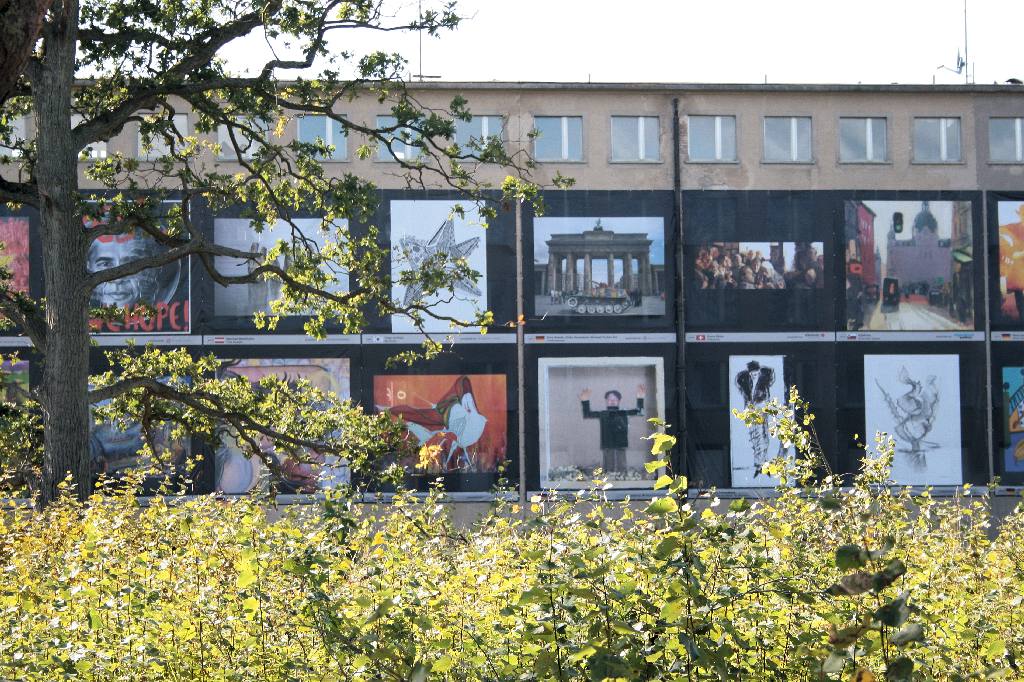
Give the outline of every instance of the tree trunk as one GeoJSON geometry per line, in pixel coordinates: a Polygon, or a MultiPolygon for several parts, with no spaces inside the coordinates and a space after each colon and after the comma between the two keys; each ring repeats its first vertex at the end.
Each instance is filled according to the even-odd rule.
{"type": "Polygon", "coordinates": [[[89,353],[88,292],[85,288],[87,241],[77,205],[78,182],[77,163],[78,150],[73,140],[70,120],[78,12],[77,0],[64,0],[54,4],[54,22],[45,29],[45,56],[41,67],[34,73],[33,92],[38,124],[37,138],[39,152],[36,172],[40,194],[40,227],[42,236],[47,325],[47,333],[40,399],[43,412],[45,448],[40,504],[44,507],[57,497],[59,484],[71,473],[80,499],[92,492],[89,450],[88,359],[89,353]]]}

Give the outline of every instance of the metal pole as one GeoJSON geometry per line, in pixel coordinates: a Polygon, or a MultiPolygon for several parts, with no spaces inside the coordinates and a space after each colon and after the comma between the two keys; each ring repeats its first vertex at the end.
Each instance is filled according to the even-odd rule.
{"type": "Polygon", "coordinates": [[[679,471],[689,477],[687,418],[686,410],[685,333],[684,307],[683,252],[684,237],[681,194],[681,137],[679,113],[679,97],[672,99],[673,161],[673,215],[677,237],[674,256],[676,264],[675,281],[676,303],[676,391],[677,413],[679,417],[678,434],[678,441],[680,448],[678,455],[679,471]]]}
{"type": "MultiPolygon", "coordinates": [[[[981,252],[982,256],[984,287],[984,314],[985,320],[984,331],[985,335],[986,399],[986,411],[988,462],[988,479],[986,483],[990,483],[995,475],[993,400],[992,361],[990,289],[988,284],[990,280],[988,252],[989,244],[988,200],[987,192],[982,192],[981,202],[983,247],[981,252]]],[[[972,272],[972,277],[976,282],[976,273],[972,272]]],[[[977,261],[975,256],[972,271],[977,261]]],[[[975,311],[976,318],[980,311],[975,311]]]]}
{"type": "Polygon", "coordinates": [[[519,491],[519,499],[521,508],[525,514],[527,502],[525,404],[525,346],[524,323],[525,318],[524,291],[522,208],[522,198],[515,201],[515,241],[516,263],[516,327],[518,435],[519,491]]]}
{"type": "Polygon", "coordinates": [[[969,76],[970,72],[970,64],[968,56],[968,51],[967,6],[967,0],[964,0],[964,60],[965,84],[969,84],[970,80],[969,76]]]}

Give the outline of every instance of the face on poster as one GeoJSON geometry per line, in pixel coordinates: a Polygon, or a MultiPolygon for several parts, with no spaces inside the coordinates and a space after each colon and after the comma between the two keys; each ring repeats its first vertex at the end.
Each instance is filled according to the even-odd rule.
{"type": "Polygon", "coordinates": [[[534,220],[534,253],[535,311],[538,316],[603,317],[626,316],[663,316],[666,308],[665,289],[672,284],[666,281],[664,219],[660,217],[539,217],[534,220]]]}
{"type": "MultiPolygon", "coordinates": [[[[189,259],[180,259],[159,267],[146,269],[97,286],[91,294],[90,306],[97,308],[124,308],[129,311],[124,318],[115,320],[93,319],[90,324],[95,333],[186,333],[190,331],[189,259]],[[133,312],[141,306],[149,306],[154,310],[133,312]]],[[[95,273],[163,253],[167,250],[142,230],[136,230],[123,234],[98,236],[91,241],[87,255],[86,268],[89,273],[95,273]]],[[[87,228],[104,225],[106,217],[86,216],[84,222],[87,228]]]]}
{"type": "Polygon", "coordinates": [[[826,274],[823,242],[713,242],[701,246],[697,251],[694,267],[697,288],[701,290],[722,290],[726,289],[749,290],[810,290],[823,288],[826,274]]]}
{"type": "Polygon", "coordinates": [[[1004,433],[1003,438],[1004,448],[1004,467],[1006,472],[1024,472],[1024,366],[1002,367],[1002,400],[1004,433]]]}
{"type": "Polygon", "coordinates": [[[1024,201],[999,201],[997,206],[999,249],[999,271],[1001,298],[1000,314],[1005,320],[1020,321],[1024,310],[1024,201]]]}
{"type": "MultiPolygon", "coordinates": [[[[273,376],[288,382],[307,381],[314,387],[334,394],[340,401],[350,398],[350,360],[346,358],[274,359],[245,359],[225,361],[217,374],[220,379],[241,377],[256,385],[265,377],[273,376]]],[[[308,451],[303,458],[297,459],[271,452],[282,472],[283,480],[276,482],[281,493],[308,493],[348,483],[350,479],[347,463],[336,456],[308,451]]],[[[216,490],[230,494],[242,494],[254,489],[260,484],[265,468],[260,459],[247,457],[235,438],[230,433],[225,435],[215,458],[216,490]]],[[[264,449],[269,447],[269,441],[261,444],[264,449]]]]}
{"type": "MultiPolygon", "coordinates": [[[[325,233],[320,219],[293,219],[295,234],[291,224],[283,220],[263,228],[262,232],[256,232],[248,219],[214,219],[215,242],[232,248],[250,252],[261,257],[255,261],[220,256],[215,258],[215,264],[220,272],[235,276],[245,276],[264,263],[266,254],[281,240],[288,244],[296,237],[322,250],[327,243],[337,244],[347,230],[348,220],[340,220],[325,233]]],[[[230,285],[226,287],[216,286],[214,294],[214,313],[219,316],[251,316],[258,312],[271,313],[270,302],[281,297],[283,284],[277,279],[265,279],[254,283],[230,285]]],[[[328,292],[337,293],[348,291],[348,273],[325,265],[321,269],[333,280],[325,288],[328,292]]],[[[286,270],[291,264],[291,255],[286,253],[277,257],[275,264],[286,270]]]]}
{"type": "MultiPolygon", "coordinates": [[[[421,299],[437,314],[470,321],[487,308],[487,280],[486,235],[476,207],[470,202],[431,200],[399,200],[391,202],[391,265],[393,282],[392,297],[401,306],[408,306],[421,299]],[[446,262],[463,259],[471,269],[481,275],[476,282],[467,279],[456,283],[453,292],[446,289],[433,296],[424,297],[421,286],[405,286],[398,283],[402,272],[417,271],[443,257],[446,262]],[[454,212],[458,205],[464,209],[464,218],[454,212]]],[[[423,328],[428,332],[443,332],[452,330],[448,321],[425,316],[423,328]]],[[[397,333],[418,331],[407,317],[395,314],[392,318],[392,331],[397,333]]],[[[453,262],[448,268],[456,268],[453,262]]]]}
{"type": "Polygon", "coordinates": [[[21,292],[28,292],[29,284],[29,219],[25,217],[0,217],[0,240],[3,244],[3,248],[0,252],[0,267],[7,269],[11,274],[10,286],[13,290],[21,292]]]}
{"type": "Polygon", "coordinates": [[[974,328],[973,253],[971,202],[937,201],[846,201],[845,211],[846,306],[848,330],[965,330],[974,328]]]}
{"type": "Polygon", "coordinates": [[[732,487],[775,487],[779,482],[778,478],[770,476],[762,470],[764,466],[779,457],[790,455],[779,439],[771,435],[769,421],[749,426],[733,415],[733,410],[743,411],[752,408],[762,408],[774,399],[781,405],[787,405],[788,390],[785,381],[784,368],[785,356],[769,356],[739,355],[729,357],[730,396],[729,400],[731,477],[732,487]]]}
{"type": "Polygon", "coordinates": [[[506,460],[508,443],[508,413],[506,379],[505,374],[474,374],[470,375],[380,375],[374,377],[374,404],[378,410],[385,411],[404,422],[409,443],[418,454],[419,462],[405,462],[412,472],[432,474],[445,473],[495,473],[506,460]]]}
{"type": "Polygon", "coordinates": [[[663,361],[661,357],[541,358],[539,362],[539,396],[541,463],[541,485],[545,488],[591,488],[597,469],[603,470],[602,477],[617,487],[650,487],[659,472],[647,472],[644,465],[651,461],[649,436],[657,431],[648,419],[664,415],[664,378],[663,361]]]}
{"type": "Polygon", "coordinates": [[[957,355],[905,355],[865,355],[864,360],[866,443],[873,447],[876,431],[886,432],[894,438],[896,445],[891,478],[898,484],[917,485],[958,485],[962,483],[959,359],[957,355]]]}

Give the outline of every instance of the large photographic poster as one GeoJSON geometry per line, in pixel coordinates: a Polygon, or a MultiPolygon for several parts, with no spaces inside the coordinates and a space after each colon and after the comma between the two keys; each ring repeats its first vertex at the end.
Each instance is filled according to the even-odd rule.
{"type": "Polygon", "coordinates": [[[920,485],[960,485],[963,481],[961,436],[959,356],[942,354],[899,354],[895,355],[864,355],[864,367],[866,444],[873,446],[876,431],[886,432],[894,438],[896,446],[891,477],[897,484],[920,485]]]}
{"type": "Polygon", "coordinates": [[[1017,473],[1024,472],[1024,366],[1009,366],[1002,368],[1002,411],[1004,458],[1004,471],[1017,473]]]}
{"type": "Polygon", "coordinates": [[[664,217],[539,217],[534,219],[534,296],[535,314],[539,317],[572,317],[661,316],[665,314],[667,289],[673,285],[666,277],[664,217]]]}
{"type": "Polygon", "coordinates": [[[971,203],[966,201],[912,201],[867,200],[845,202],[846,330],[914,331],[970,330],[974,328],[973,253],[973,231],[971,203]]]}
{"type": "MultiPolygon", "coordinates": [[[[300,240],[305,248],[322,250],[329,241],[335,245],[338,241],[338,234],[347,231],[348,220],[340,220],[326,232],[322,229],[322,220],[315,218],[299,218],[289,222],[281,220],[257,232],[247,218],[216,218],[214,222],[214,237],[218,244],[259,255],[259,261],[251,261],[218,255],[214,262],[219,272],[234,276],[245,276],[264,262],[266,254],[281,241],[289,244],[294,240],[300,240]]],[[[214,315],[229,317],[250,317],[257,313],[271,313],[270,303],[282,296],[281,280],[270,278],[251,283],[214,287],[214,315]]],[[[348,291],[348,273],[338,269],[324,272],[334,280],[325,287],[326,291],[336,293],[348,291]]],[[[289,254],[280,254],[275,264],[286,270],[291,264],[289,254]]]]}
{"type": "MultiPolygon", "coordinates": [[[[217,378],[228,379],[242,377],[256,386],[264,377],[272,376],[291,382],[306,381],[314,387],[333,394],[341,401],[351,396],[350,363],[349,358],[320,358],[286,359],[247,358],[222,361],[217,378]]],[[[334,455],[309,451],[301,458],[293,458],[286,454],[271,453],[281,470],[282,480],[272,481],[280,493],[310,493],[348,483],[350,479],[349,469],[345,461],[334,455]]],[[[224,436],[215,456],[215,483],[217,491],[230,494],[243,494],[269,482],[266,469],[260,459],[247,457],[235,438],[229,431],[224,436]]],[[[265,442],[260,445],[265,448],[270,444],[265,442]]]]}
{"type": "Polygon", "coordinates": [[[730,391],[729,396],[731,483],[732,487],[775,487],[779,482],[778,478],[769,475],[763,471],[764,465],[781,456],[789,456],[789,452],[777,437],[770,434],[770,419],[748,427],[743,421],[733,415],[733,411],[762,408],[774,399],[781,405],[785,406],[789,400],[784,371],[785,357],[780,355],[771,356],[755,355],[730,355],[729,360],[730,391]]]}
{"type": "MultiPolygon", "coordinates": [[[[92,292],[89,305],[94,308],[122,308],[127,311],[124,316],[113,319],[93,318],[90,323],[94,333],[188,333],[191,327],[189,258],[175,260],[160,267],[150,268],[99,285],[92,292]]],[[[159,244],[142,229],[119,234],[97,236],[90,242],[86,266],[89,273],[96,273],[166,252],[167,248],[159,244]]],[[[83,218],[86,229],[105,225],[107,218],[98,206],[97,214],[83,218]]]]}
{"type": "MultiPolygon", "coordinates": [[[[409,306],[423,296],[422,286],[408,286],[399,283],[402,272],[417,271],[433,260],[443,258],[454,268],[452,261],[464,259],[468,266],[480,275],[476,282],[466,279],[456,283],[454,292],[444,289],[423,300],[435,314],[468,321],[487,309],[487,263],[486,232],[476,206],[471,202],[436,200],[392,200],[390,204],[390,222],[392,297],[401,306],[409,306]],[[462,207],[463,215],[457,213],[457,207],[462,207]]],[[[453,331],[449,322],[424,315],[423,327],[425,332],[442,332],[453,331]]],[[[392,331],[397,333],[418,331],[412,321],[405,315],[393,315],[392,331]]]]}
{"type": "Polygon", "coordinates": [[[505,374],[423,374],[419,375],[378,375],[373,378],[373,401],[377,410],[386,412],[403,423],[410,451],[416,454],[400,462],[412,474],[497,473],[508,457],[508,395],[505,374]]]}
{"type": "Polygon", "coordinates": [[[694,265],[694,275],[698,291],[731,289],[742,291],[788,290],[801,290],[824,289],[826,273],[823,242],[777,242],[713,242],[704,244],[698,249],[694,265]]]}
{"type": "Polygon", "coordinates": [[[29,240],[30,223],[28,218],[23,216],[0,216],[0,241],[3,245],[0,255],[0,266],[10,272],[11,278],[9,285],[13,290],[28,294],[30,281],[29,240]]]}
{"type": "Polygon", "coordinates": [[[597,470],[602,470],[601,477],[617,488],[650,488],[659,472],[647,472],[645,464],[651,461],[649,436],[657,430],[648,420],[665,416],[664,373],[663,359],[659,357],[578,357],[574,358],[539,358],[539,382],[540,482],[543,488],[586,488],[592,486],[597,470]]]}
{"type": "Polygon", "coordinates": [[[1021,321],[1024,310],[1024,201],[998,201],[997,206],[999,274],[1000,295],[1000,315],[1004,321],[1021,321]]]}

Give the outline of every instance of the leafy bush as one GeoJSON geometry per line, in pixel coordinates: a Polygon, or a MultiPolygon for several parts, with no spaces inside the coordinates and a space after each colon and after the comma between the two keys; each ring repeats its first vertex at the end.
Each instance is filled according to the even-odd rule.
{"type": "MultiPolygon", "coordinates": [[[[454,526],[439,493],[422,499],[400,494],[389,507],[372,508],[338,497],[315,508],[290,509],[273,522],[256,500],[158,498],[144,509],[126,493],[81,504],[68,500],[41,514],[10,513],[0,527],[0,678],[26,680],[462,680],[466,679],[899,680],[1021,679],[1018,658],[1024,644],[1024,511],[1018,509],[992,536],[988,500],[965,486],[960,495],[943,501],[884,485],[892,444],[883,440],[850,490],[828,474],[811,484],[815,450],[807,421],[775,406],[779,436],[796,444],[804,456],[797,463],[775,462],[773,473],[805,486],[783,486],[774,500],[720,502],[712,493],[689,497],[684,479],[668,475],[657,481],[664,495],[645,504],[607,501],[601,493],[537,497],[525,511],[505,501],[469,529],[454,526]]],[[[652,447],[657,459],[675,445],[671,435],[657,434],[652,447]]]]}

